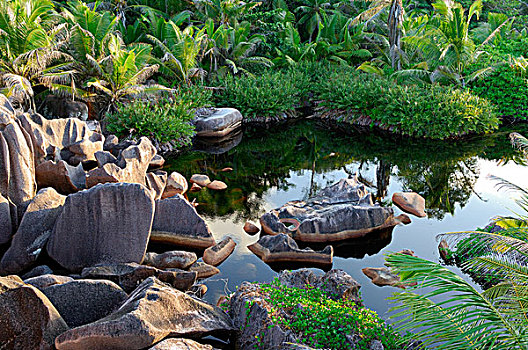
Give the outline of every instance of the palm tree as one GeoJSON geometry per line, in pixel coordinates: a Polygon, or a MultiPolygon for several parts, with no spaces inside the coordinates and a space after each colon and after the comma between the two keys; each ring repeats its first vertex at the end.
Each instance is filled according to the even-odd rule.
{"type": "Polygon", "coordinates": [[[171,90],[161,85],[155,84],[144,85],[145,81],[153,75],[158,69],[159,65],[150,65],[152,46],[145,44],[139,44],[129,47],[125,47],[119,37],[115,35],[111,35],[108,44],[109,55],[97,59],[88,55],[89,63],[97,73],[97,77],[92,78],[88,81],[87,85],[99,93],[101,98],[105,99],[105,107],[102,112],[112,112],[116,110],[118,105],[128,99],[151,93],[159,92],[164,90],[168,91],[171,90]]]}
{"type": "Polygon", "coordinates": [[[298,25],[304,26],[309,42],[311,42],[315,34],[319,32],[321,25],[322,20],[322,16],[327,15],[329,10],[330,12],[331,4],[323,0],[301,0],[302,5],[296,8],[295,12],[299,13],[301,17],[298,21],[298,25]]]}
{"type": "Polygon", "coordinates": [[[246,2],[239,0],[195,0],[195,5],[197,8],[203,20],[212,19],[216,24],[223,25],[237,25],[239,18],[261,4],[260,2],[246,2]]]}
{"type": "Polygon", "coordinates": [[[22,105],[27,105],[35,111],[35,87],[47,89],[66,94],[73,94],[75,90],[73,82],[73,77],[76,72],[73,68],[72,59],[69,55],[61,51],[68,39],[68,31],[65,24],[58,24],[58,18],[53,6],[53,2],[49,0],[15,0],[0,2],[0,78],[4,93],[22,101],[22,105]]]}
{"type": "MultiPolygon", "coordinates": [[[[515,227],[515,238],[498,233],[475,231],[456,232],[440,235],[452,247],[457,245],[456,254],[463,258],[461,268],[465,271],[469,271],[477,278],[486,276],[494,284],[481,293],[469,283],[452,271],[438,264],[415,257],[399,254],[389,255],[386,259],[390,268],[399,275],[403,283],[410,286],[405,292],[394,293],[391,299],[400,304],[392,309],[397,312],[392,316],[397,321],[400,331],[412,330],[425,345],[441,349],[526,349],[528,345],[528,235],[527,225],[528,217],[516,218],[499,218],[495,221],[505,226],[515,227]],[[426,288],[425,292],[418,294],[413,291],[426,288]]],[[[519,134],[513,132],[510,136],[513,145],[521,150],[525,157],[528,150],[528,140],[519,134]]],[[[528,191],[502,179],[500,186],[522,191],[523,196],[519,202],[524,210],[528,209],[528,191]]]]}
{"type": "Polygon", "coordinates": [[[152,19],[150,23],[151,35],[147,35],[148,39],[161,51],[161,73],[172,79],[176,78],[186,83],[189,83],[190,78],[199,73],[198,64],[198,57],[201,53],[206,40],[205,28],[199,29],[193,26],[188,26],[182,31],[172,20],[166,21],[162,19],[152,19]]]}

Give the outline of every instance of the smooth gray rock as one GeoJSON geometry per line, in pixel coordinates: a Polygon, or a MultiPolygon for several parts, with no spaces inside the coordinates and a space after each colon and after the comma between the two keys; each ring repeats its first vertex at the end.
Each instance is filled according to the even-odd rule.
{"type": "Polygon", "coordinates": [[[192,264],[196,262],[197,256],[194,252],[190,252],[182,251],[175,250],[157,254],[159,253],[150,252],[146,253],[144,259],[143,264],[155,267],[159,269],[176,268],[185,270],[189,268],[192,264]]]}
{"type": "Polygon", "coordinates": [[[49,274],[45,274],[38,276],[32,277],[24,280],[24,283],[29,284],[35,287],[41,291],[46,288],[55,285],[70,282],[75,280],[72,277],[59,275],[49,274]]]}
{"type": "Polygon", "coordinates": [[[333,247],[329,245],[325,247],[322,251],[315,251],[309,248],[299,249],[297,243],[292,238],[285,234],[282,233],[275,236],[263,236],[255,243],[248,246],[248,249],[261,258],[265,263],[270,263],[294,262],[319,265],[331,265],[333,260],[333,247]]]}
{"type": "Polygon", "coordinates": [[[204,116],[197,116],[193,121],[194,126],[195,124],[196,136],[201,137],[222,137],[232,132],[240,127],[242,123],[243,117],[239,111],[233,108],[218,108],[211,114],[204,116]]]}
{"type": "Polygon", "coordinates": [[[49,286],[41,290],[55,306],[66,323],[71,327],[76,327],[97,321],[115,311],[128,296],[117,284],[107,280],[73,280],[68,282],[49,286]]]}
{"type": "Polygon", "coordinates": [[[394,219],[392,208],[373,205],[372,197],[364,185],[358,183],[356,179],[342,179],[337,183],[324,189],[316,196],[312,197],[305,201],[290,201],[280,208],[265,214],[261,217],[260,222],[264,232],[274,235],[281,233],[289,234],[296,240],[310,242],[325,242],[342,240],[361,237],[371,232],[397,225],[399,221],[394,219]]]}
{"type": "Polygon", "coordinates": [[[143,282],[129,297],[116,312],[96,322],[72,329],[65,332],[56,338],[55,344],[58,350],[89,349],[93,350],[114,349],[142,349],[153,345],[168,336],[181,337],[191,336],[196,337],[212,334],[228,334],[234,331],[231,318],[219,308],[187,295],[151,277],[143,282]]]}
{"type": "Polygon", "coordinates": [[[141,283],[149,277],[156,277],[161,281],[169,284],[178,290],[185,291],[189,289],[195,282],[197,278],[197,272],[185,271],[179,269],[161,270],[151,266],[146,266],[133,263],[121,264],[101,265],[92,267],[84,268],[81,274],[82,278],[99,279],[107,279],[116,283],[128,293],[132,291],[141,283]]]}
{"type": "Polygon", "coordinates": [[[0,261],[0,273],[5,274],[17,274],[30,267],[37,259],[49,238],[57,219],[62,211],[66,197],[60,194],[52,188],[44,188],[38,192],[34,199],[30,203],[14,236],[10,246],[0,261]]]}
{"type": "Polygon", "coordinates": [[[3,349],[30,349],[49,350],[53,349],[54,340],[57,336],[66,331],[68,327],[56,309],[44,294],[34,287],[30,285],[24,284],[20,278],[16,276],[0,277],[0,343],[3,349]]]}
{"type": "Polygon", "coordinates": [[[49,266],[45,265],[39,265],[22,275],[22,279],[28,279],[30,278],[48,274],[53,274],[53,271],[49,266]]]}
{"type": "Polygon", "coordinates": [[[171,244],[185,247],[203,249],[213,246],[215,243],[214,239],[204,219],[198,215],[195,209],[182,195],[178,194],[169,198],[156,201],[156,208],[152,228],[151,241],[167,244],[171,244]]]}
{"type": "Polygon", "coordinates": [[[148,241],[154,212],[154,202],[146,188],[140,184],[124,183],[110,183],[98,185],[90,189],[73,194],[67,198],[62,212],[57,220],[46,248],[50,257],[72,272],[79,272],[82,268],[103,263],[113,263],[142,262],[148,241]]]}

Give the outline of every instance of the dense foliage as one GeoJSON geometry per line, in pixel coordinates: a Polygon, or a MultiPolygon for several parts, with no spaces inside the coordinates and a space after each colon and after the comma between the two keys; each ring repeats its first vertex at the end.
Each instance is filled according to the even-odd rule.
{"type": "Polygon", "coordinates": [[[302,342],[317,349],[350,349],[351,345],[346,336],[355,334],[357,339],[356,349],[369,349],[370,343],[374,340],[380,340],[385,349],[398,349],[402,338],[393,331],[391,327],[382,320],[375,312],[358,305],[353,301],[348,299],[331,300],[324,292],[314,288],[305,289],[285,287],[277,279],[273,283],[260,285],[260,291],[267,302],[271,304],[272,308],[269,312],[273,323],[277,324],[284,328],[292,331],[299,336],[302,342]]]}
{"type": "Polygon", "coordinates": [[[195,85],[216,86],[216,103],[242,109],[248,120],[293,113],[297,108],[316,105],[321,99],[331,109],[346,109],[363,99],[374,100],[387,108],[385,113],[375,110],[353,110],[406,135],[437,138],[492,131],[500,121],[495,118],[492,105],[497,106],[497,115],[525,119],[527,83],[526,77],[528,37],[525,31],[527,8],[521,1],[437,1],[410,0],[404,4],[399,1],[361,1],[277,0],[266,3],[236,0],[157,1],[153,0],[97,1],[89,4],[81,1],[11,0],[0,3],[0,89],[22,107],[36,109],[41,99],[51,93],[90,102],[90,114],[100,118],[137,99],[148,100],[147,95],[154,94],[154,101],[165,91],[184,86],[192,90],[195,85]],[[336,70],[347,76],[340,83],[351,82],[361,93],[338,91],[332,96],[325,82],[335,79],[336,70]],[[374,99],[366,90],[377,83],[388,88],[387,100],[374,99]],[[373,76],[372,81],[353,73],[357,69],[373,76]]]}

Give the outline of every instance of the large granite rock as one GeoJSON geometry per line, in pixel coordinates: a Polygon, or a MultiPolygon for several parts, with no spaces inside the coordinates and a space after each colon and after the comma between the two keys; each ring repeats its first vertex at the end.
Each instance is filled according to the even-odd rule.
{"type": "Polygon", "coordinates": [[[34,287],[23,283],[17,276],[10,276],[6,277],[0,277],[0,344],[2,348],[7,350],[24,349],[32,349],[49,350],[53,349],[54,339],[60,334],[67,330],[68,327],[56,309],[44,294],[34,287]]]}
{"type": "Polygon", "coordinates": [[[213,347],[210,345],[205,345],[189,339],[179,338],[171,338],[162,341],[149,349],[150,350],[213,350],[213,347]]]}
{"type": "Polygon", "coordinates": [[[392,208],[382,207],[373,204],[372,197],[363,184],[358,183],[356,179],[342,179],[337,183],[324,189],[316,196],[310,198],[306,201],[292,201],[277,209],[263,215],[260,220],[264,232],[274,235],[281,233],[289,234],[296,240],[310,242],[328,242],[361,237],[371,232],[396,225],[399,221],[394,219],[392,208]]]}
{"type": "Polygon", "coordinates": [[[0,194],[0,245],[9,242],[13,234],[13,224],[11,216],[11,206],[8,200],[0,194]]]}
{"type": "Polygon", "coordinates": [[[8,100],[2,94],[2,108],[0,112],[0,194],[9,201],[11,214],[12,224],[17,225],[31,199],[35,196],[37,188],[35,177],[35,166],[34,149],[30,134],[25,129],[21,127],[20,120],[16,119],[14,111],[8,100]]]}
{"type": "Polygon", "coordinates": [[[243,118],[240,112],[233,108],[218,108],[211,114],[195,117],[193,123],[195,126],[196,136],[201,137],[222,137],[232,132],[241,126],[243,118]]]}
{"type": "Polygon", "coordinates": [[[287,235],[282,233],[274,236],[263,236],[255,243],[248,246],[248,249],[254,253],[266,263],[276,263],[293,262],[318,265],[331,265],[333,260],[333,247],[329,245],[325,247],[322,251],[315,251],[309,248],[300,249],[295,241],[287,235]]]}
{"type": "Polygon", "coordinates": [[[39,188],[52,187],[62,194],[66,195],[77,192],[82,189],[86,188],[86,174],[81,164],[77,166],[72,166],[62,160],[55,162],[51,160],[48,160],[36,166],[36,179],[39,188]]]}
{"type": "Polygon", "coordinates": [[[42,291],[56,308],[67,324],[71,327],[76,327],[97,321],[115,311],[128,296],[117,284],[107,280],[74,280],[65,283],[52,285],[42,289],[42,291]]]}
{"type": "Polygon", "coordinates": [[[95,152],[102,151],[104,140],[102,134],[92,131],[87,123],[76,118],[60,119],[48,120],[38,114],[32,114],[24,113],[19,118],[21,124],[31,137],[32,142],[35,150],[35,160],[37,165],[48,159],[56,161],[63,160],[75,166],[84,161],[95,161],[95,152]]]}
{"type": "Polygon", "coordinates": [[[31,266],[37,259],[48,240],[50,236],[56,221],[62,210],[66,197],[58,193],[52,188],[45,188],[39,191],[28,207],[16,232],[9,248],[0,261],[0,273],[5,274],[17,274],[31,266]]]}
{"type": "Polygon", "coordinates": [[[152,226],[151,241],[193,248],[204,249],[214,245],[215,241],[204,219],[200,217],[193,206],[181,195],[178,194],[173,197],[157,201],[153,225],[152,226]]]}
{"type": "Polygon", "coordinates": [[[180,269],[161,270],[151,266],[146,266],[133,263],[119,264],[100,265],[92,267],[88,267],[83,269],[81,274],[82,278],[99,279],[107,279],[116,283],[128,293],[132,292],[137,286],[149,277],[155,277],[161,281],[169,284],[175,288],[182,291],[186,291],[191,288],[197,278],[197,272],[178,270],[180,269]]]}
{"type": "Polygon", "coordinates": [[[217,244],[211,247],[207,248],[204,252],[203,257],[203,261],[208,264],[213,266],[217,266],[230,256],[234,250],[236,245],[235,241],[231,237],[227,237],[217,244]]]}
{"type": "Polygon", "coordinates": [[[84,267],[92,266],[103,263],[121,263],[134,262],[141,263],[146,250],[154,213],[154,202],[146,188],[139,184],[123,183],[113,184],[99,184],[88,190],[82,191],[68,196],[62,212],[57,220],[47,246],[49,256],[63,266],[71,271],[79,271],[84,267]]]}
{"type": "Polygon", "coordinates": [[[194,252],[180,251],[176,250],[174,251],[169,251],[162,253],[149,252],[145,254],[143,264],[155,267],[159,269],[176,268],[185,270],[189,268],[197,260],[197,256],[194,252]]]}
{"type": "Polygon", "coordinates": [[[142,137],[138,144],[132,144],[127,148],[122,150],[117,158],[117,162],[113,163],[109,162],[98,168],[89,171],[87,175],[86,184],[88,188],[92,187],[99,183],[118,182],[138,183],[146,186],[146,176],[149,164],[156,154],[156,149],[147,137],[142,137]]]}
{"type": "Polygon", "coordinates": [[[146,348],[158,342],[168,336],[177,337],[198,337],[210,334],[228,334],[234,330],[231,319],[221,309],[194,298],[167,285],[154,278],[149,278],[142,283],[119,308],[116,312],[100,320],[65,332],[56,338],[55,344],[58,350],[89,349],[93,350],[114,349],[125,349],[129,350],[146,348]]]}

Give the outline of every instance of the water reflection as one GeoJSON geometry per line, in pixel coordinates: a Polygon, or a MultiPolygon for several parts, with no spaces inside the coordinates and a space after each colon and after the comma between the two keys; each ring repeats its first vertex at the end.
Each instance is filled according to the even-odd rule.
{"type": "MultiPolygon", "coordinates": [[[[334,267],[344,269],[361,283],[365,304],[384,316],[388,306],[386,299],[392,292],[391,288],[374,286],[361,274],[361,268],[369,266],[378,267],[383,265],[383,254],[407,248],[414,250],[418,256],[434,260],[438,259],[435,236],[442,232],[470,229],[484,226],[491,216],[508,214],[515,204],[503,194],[497,195],[492,183],[484,177],[489,172],[504,176],[501,171],[518,175],[525,169],[513,162],[517,160],[507,137],[509,129],[495,134],[448,142],[430,142],[422,140],[412,140],[372,133],[345,134],[319,127],[309,121],[294,124],[277,126],[264,132],[245,133],[237,146],[222,153],[211,154],[194,150],[167,161],[166,171],[178,171],[188,178],[194,173],[204,173],[229,185],[226,191],[218,192],[206,190],[188,195],[199,203],[198,210],[206,219],[217,241],[229,235],[238,243],[235,253],[220,266],[221,273],[207,282],[209,289],[205,299],[214,302],[226,290],[232,290],[243,281],[268,281],[276,274],[274,270],[297,266],[267,266],[245,247],[258,240],[258,235],[250,236],[241,229],[246,220],[258,222],[258,218],[267,211],[280,206],[291,200],[303,199],[344,177],[356,174],[381,203],[388,204],[394,191],[414,191],[425,197],[428,217],[423,219],[413,218],[413,223],[353,241],[332,243],[335,252],[334,267]],[[233,172],[221,172],[224,167],[233,167],[233,172]]],[[[516,131],[527,134],[526,126],[516,126],[516,131]]],[[[311,249],[318,250],[325,248],[310,244],[311,249]]]]}

